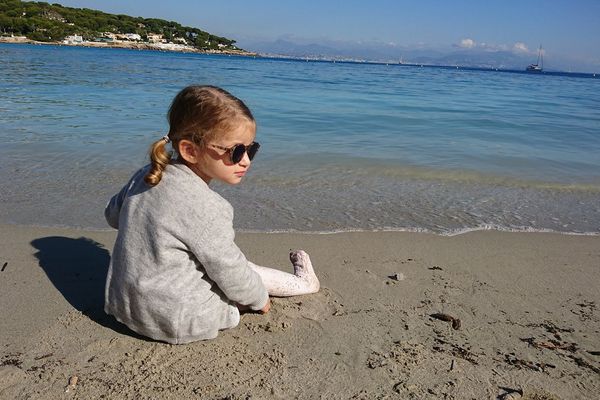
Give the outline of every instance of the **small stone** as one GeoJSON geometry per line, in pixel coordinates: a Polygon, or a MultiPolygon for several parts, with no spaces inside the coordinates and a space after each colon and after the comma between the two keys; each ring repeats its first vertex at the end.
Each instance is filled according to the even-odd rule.
{"type": "Polygon", "coordinates": [[[369,360],[367,364],[370,369],[373,369],[385,366],[388,364],[388,360],[384,359],[386,358],[381,358],[379,359],[373,360],[369,360]]]}
{"type": "Polygon", "coordinates": [[[452,328],[456,330],[460,329],[461,327],[461,320],[457,318],[456,317],[453,321],[452,319],[452,328]]]}
{"type": "Polygon", "coordinates": [[[401,393],[403,391],[404,387],[404,382],[397,382],[393,387],[393,391],[397,393],[401,393]]]}
{"type": "Polygon", "coordinates": [[[393,274],[387,277],[396,281],[403,281],[405,278],[404,274],[400,272],[393,274]]]}
{"type": "MultiPolygon", "coordinates": [[[[502,399],[509,400],[515,400],[522,399],[523,395],[523,390],[521,389],[505,389],[505,391],[508,390],[506,393],[500,395],[499,398],[501,397],[502,399]]],[[[545,398],[547,397],[542,397],[545,398]]]]}
{"type": "Polygon", "coordinates": [[[65,393],[67,393],[75,389],[78,382],[78,376],[71,376],[68,381],[68,385],[65,388],[65,393]]]}
{"type": "Polygon", "coordinates": [[[501,397],[505,400],[517,400],[522,398],[522,397],[519,393],[515,392],[507,394],[503,397],[501,397]]]}

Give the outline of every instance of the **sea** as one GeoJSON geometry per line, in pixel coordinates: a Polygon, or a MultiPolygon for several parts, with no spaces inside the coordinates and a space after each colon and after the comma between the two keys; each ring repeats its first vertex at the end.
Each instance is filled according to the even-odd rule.
{"type": "Polygon", "coordinates": [[[450,235],[476,230],[540,231],[593,235],[600,234],[600,79],[591,74],[544,74],[392,64],[336,62],[43,45],[0,44],[0,222],[7,224],[109,229],[103,217],[103,207],[137,169],[148,163],[148,146],[168,132],[166,113],[174,94],[189,84],[210,84],[223,87],[246,102],[256,117],[261,148],[248,175],[240,185],[211,184],[235,209],[234,226],[240,231],[276,232],[413,231],[450,235]]]}

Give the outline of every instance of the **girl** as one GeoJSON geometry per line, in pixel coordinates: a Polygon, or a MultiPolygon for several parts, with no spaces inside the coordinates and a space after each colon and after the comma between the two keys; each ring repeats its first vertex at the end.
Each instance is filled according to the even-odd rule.
{"type": "Polygon", "coordinates": [[[269,295],[288,296],[318,292],[319,284],[307,254],[301,251],[291,253],[290,258],[294,266],[294,275],[252,264],[234,243],[233,210],[230,204],[208,186],[213,179],[237,185],[247,172],[260,146],[255,140],[256,124],[250,111],[243,102],[224,90],[213,86],[191,86],[183,89],[174,99],[168,112],[169,134],[154,143],[150,150],[151,164],[138,171],[121,191],[110,200],[105,210],[106,219],[118,232],[108,272],[105,293],[105,311],[136,332],[154,339],[179,344],[216,337],[219,330],[236,327],[240,319],[239,309],[266,312],[270,309],[269,295]],[[170,142],[179,156],[175,159],[164,147],[170,142]]]}

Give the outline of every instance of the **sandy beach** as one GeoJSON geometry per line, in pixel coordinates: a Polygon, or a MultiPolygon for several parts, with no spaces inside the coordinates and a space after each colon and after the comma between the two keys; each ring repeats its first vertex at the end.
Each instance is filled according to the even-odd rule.
{"type": "Polygon", "coordinates": [[[3,244],[0,275],[1,321],[0,399],[110,398],[115,399],[161,398],[244,399],[400,399],[594,399],[600,391],[600,320],[597,307],[600,302],[600,237],[534,233],[475,232],[452,237],[396,232],[317,234],[240,234],[236,240],[251,261],[289,271],[288,249],[301,247],[310,253],[323,287],[319,294],[274,300],[272,311],[268,315],[244,314],[238,328],[222,332],[216,340],[178,346],[143,339],[103,313],[103,286],[115,232],[0,225],[0,240],[3,244]]]}

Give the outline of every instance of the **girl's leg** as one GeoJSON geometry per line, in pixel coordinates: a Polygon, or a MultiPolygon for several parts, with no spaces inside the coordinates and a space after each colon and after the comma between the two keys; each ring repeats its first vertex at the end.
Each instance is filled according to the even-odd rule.
{"type": "Polygon", "coordinates": [[[264,267],[249,262],[250,267],[254,269],[260,276],[269,294],[273,296],[282,297],[314,293],[318,292],[320,285],[319,281],[314,271],[308,254],[302,250],[298,250],[290,253],[290,259],[294,267],[294,274],[287,273],[276,269],[264,267]]]}

